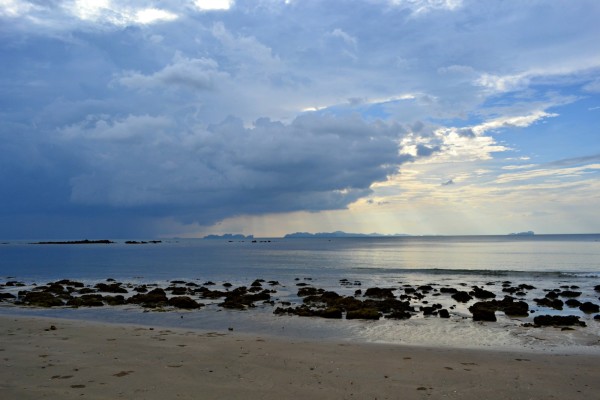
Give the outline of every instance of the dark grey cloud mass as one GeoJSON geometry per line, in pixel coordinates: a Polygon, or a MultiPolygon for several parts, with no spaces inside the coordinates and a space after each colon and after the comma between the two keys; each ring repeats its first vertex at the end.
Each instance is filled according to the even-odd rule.
{"type": "MultiPolygon", "coordinates": [[[[76,225],[81,223],[79,216],[95,224],[100,220],[117,218],[120,222],[114,228],[128,220],[130,233],[145,219],[169,217],[188,223],[212,224],[223,218],[236,215],[305,210],[315,211],[344,208],[350,203],[369,194],[371,184],[397,172],[398,166],[408,158],[399,154],[398,141],[404,132],[400,126],[381,123],[366,123],[357,117],[339,117],[308,114],[297,118],[289,124],[262,119],[257,120],[252,127],[245,127],[240,119],[232,117],[206,128],[190,129],[167,117],[129,116],[116,120],[106,116],[89,117],[84,121],[67,126],[39,137],[39,132],[26,131],[12,137],[13,142],[2,145],[0,180],[5,194],[2,198],[1,213],[6,224],[20,214],[38,213],[46,217],[54,215],[62,216],[76,225]]],[[[58,231],[69,227],[64,222],[55,226],[58,231]]]]}

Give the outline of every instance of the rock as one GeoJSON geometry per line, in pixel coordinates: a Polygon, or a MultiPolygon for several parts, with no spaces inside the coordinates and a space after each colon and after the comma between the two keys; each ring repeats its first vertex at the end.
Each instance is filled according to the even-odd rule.
{"type": "Polygon", "coordinates": [[[38,292],[30,291],[32,292],[27,292],[22,300],[22,303],[27,305],[41,307],[47,307],[64,306],[64,301],[60,298],[55,296],[51,293],[47,292],[38,292]]]}
{"type": "Polygon", "coordinates": [[[254,302],[261,301],[266,301],[270,300],[270,290],[263,290],[258,293],[249,293],[246,287],[242,286],[242,287],[237,288],[230,292],[227,292],[224,302],[220,303],[219,306],[230,309],[234,309],[243,310],[249,307],[254,307],[254,302]]]}
{"type": "Polygon", "coordinates": [[[135,292],[142,293],[147,293],[148,291],[146,285],[143,285],[136,287],[133,289],[135,292]]]}
{"type": "Polygon", "coordinates": [[[596,285],[594,288],[595,291],[600,292],[600,285],[596,285]]]}
{"type": "Polygon", "coordinates": [[[380,288],[374,287],[376,288],[368,288],[365,292],[365,297],[375,297],[381,299],[392,298],[392,299],[397,296],[394,296],[394,290],[396,290],[397,289],[380,288]]]}
{"type": "Polygon", "coordinates": [[[495,298],[496,296],[495,294],[489,291],[480,288],[476,286],[473,286],[471,292],[469,293],[470,295],[479,299],[486,299],[495,298]]]}
{"type": "Polygon", "coordinates": [[[445,293],[454,294],[458,292],[458,290],[454,288],[452,288],[442,287],[444,288],[440,288],[440,292],[443,293],[445,293]]]}
{"type": "Polygon", "coordinates": [[[458,291],[451,296],[455,301],[465,303],[473,299],[472,298],[467,292],[463,291],[458,291]]]}
{"type": "Polygon", "coordinates": [[[438,316],[441,318],[450,318],[450,315],[448,310],[444,309],[440,309],[438,312],[438,316]]]}
{"type": "Polygon", "coordinates": [[[113,306],[122,305],[126,303],[125,297],[121,295],[111,296],[108,295],[103,297],[103,299],[108,305],[113,306]]]}
{"type": "Polygon", "coordinates": [[[569,299],[565,301],[565,303],[566,305],[572,308],[579,307],[582,303],[579,301],[575,299],[569,299]]]}
{"type": "Polygon", "coordinates": [[[586,302],[582,304],[579,307],[580,310],[585,313],[597,313],[600,311],[600,307],[598,305],[591,302],[586,302]]]}
{"type": "Polygon", "coordinates": [[[541,299],[539,298],[533,300],[539,305],[544,306],[558,310],[562,310],[564,304],[562,300],[558,299],[551,299],[546,297],[541,299]]]}
{"type": "Polygon", "coordinates": [[[497,307],[490,302],[478,302],[469,307],[469,311],[472,313],[474,321],[488,321],[493,322],[497,321],[495,314],[497,307]]]}
{"type": "Polygon", "coordinates": [[[437,311],[435,307],[429,306],[424,306],[426,307],[422,307],[421,310],[422,311],[424,316],[426,316],[437,315],[437,311]]]}
{"type": "Polygon", "coordinates": [[[380,319],[381,315],[376,309],[368,308],[364,308],[356,310],[346,312],[346,319],[357,319],[376,320],[380,319]]]}
{"type": "Polygon", "coordinates": [[[64,295],[68,293],[62,285],[57,283],[50,283],[46,286],[41,286],[35,289],[42,291],[59,295],[64,295]]]}
{"type": "Polygon", "coordinates": [[[176,308],[187,309],[196,309],[201,307],[202,305],[194,300],[188,296],[175,296],[177,297],[173,297],[168,300],[168,304],[176,308]]]}
{"type": "Polygon", "coordinates": [[[0,300],[13,299],[17,298],[16,297],[16,296],[10,293],[0,293],[0,300]]]}
{"type": "Polygon", "coordinates": [[[155,308],[164,306],[168,304],[168,299],[164,290],[160,288],[156,288],[145,294],[139,293],[131,297],[127,301],[127,303],[140,304],[144,307],[149,308],[155,308]]]}
{"type": "MultiPolygon", "coordinates": [[[[310,296],[314,296],[318,294],[319,292],[320,291],[316,288],[312,287],[302,287],[298,290],[297,295],[297,296],[302,297],[310,296]]],[[[322,288],[321,291],[322,293],[322,288]]]]}
{"type": "Polygon", "coordinates": [[[556,299],[558,297],[558,293],[555,291],[549,291],[545,296],[546,298],[551,299],[556,299]]]}
{"type": "Polygon", "coordinates": [[[104,306],[103,298],[102,295],[96,294],[84,294],[84,295],[70,299],[67,303],[68,306],[77,307],[100,307],[104,306]]]}
{"type": "Polygon", "coordinates": [[[264,282],[264,280],[260,279],[258,279],[253,282],[252,282],[250,286],[253,287],[260,287],[262,286],[262,282],[264,282]]]}
{"type": "Polygon", "coordinates": [[[341,319],[342,317],[342,310],[336,307],[329,307],[319,313],[319,316],[324,318],[333,319],[341,319]]]}
{"type": "Polygon", "coordinates": [[[226,296],[229,292],[225,292],[216,290],[212,291],[205,287],[202,287],[194,290],[194,293],[196,293],[200,295],[200,297],[207,299],[216,299],[221,298],[226,296]]]}
{"type": "Polygon", "coordinates": [[[404,311],[395,311],[385,316],[388,319],[392,319],[403,320],[411,318],[412,314],[408,312],[404,311]]]}
{"type": "Polygon", "coordinates": [[[170,291],[172,294],[173,295],[177,296],[184,295],[188,293],[189,289],[185,287],[173,286],[166,288],[165,291],[170,291]]]}
{"type": "Polygon", "coordinates": [[[113,283],[111,284],[99,283],[94,286],[98,289],[98,291],[109,293],[128,293],[127,289],[121,287],[121,283],[113,283]]]}
{"type": "Polygon", "coordinates": [[[583,293],[581,292],[566,290],[565,290],[561,292],[558,294],[562,297],[572,297],[570,298],[578,297],[583,293]]]}
{"type": "Polygon", "coordinates": [[[538,326],[571,326],[578,325],[584,327],[586,326],[585,322],[579,320],[579,317],[575,316],[542,315],[534,317],[534,324],[538,326]]]}
{"type": "Polygon", "coordinates": [[[507,316],[512,317],[524,317],[528,316],[529,307],[527,303],[523,301],[519,301],[515,302],[514,301],[509,304],[506,304],[500,308],[507,316]]]}

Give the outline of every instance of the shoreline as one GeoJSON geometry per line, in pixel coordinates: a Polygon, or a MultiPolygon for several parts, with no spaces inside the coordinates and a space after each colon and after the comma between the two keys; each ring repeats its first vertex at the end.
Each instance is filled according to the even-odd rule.
{"type": "Polygon", "coordinates": [[[399,283],[390,287],[369,287],[356,280],[340,279],[333,284],[323,286],[309,278],[281,281],[257,279],[246,285],[224,282],[171,280],[160,283],[118,282],[110,278],[103,281],[80,282],[66,279],[41,285],[10,280],[0,286],[0,315],[64,318],[75,320],[161,326],[167,328],[229,330],[273,335],[287,339],[349,340],[354,343],[382,343],[394,345],[431,346],[442,348],[501,349],[559,354],[600,354],[600,317],[570,306],[563,310],[561,297],[570,302],[584,305],[600,289],[600,285],[580,287],[562,285],[537,288],[524,283],[498,280],[468,287],[464,282],[399,283]],[[550,319],[546,326],[536,325],[539,320],[550,319]],[[532,304],[540,301],[545,303],[536,308],[532,304]],[[553,309],[555,303],[560,304],[560,310],[553,309]]]}
{"type": "Polygon", "coordinates": [[[600,389],[597,373],[598,355],[541,354],[522,351],[461,349],[283,338],[254,334],[114,324],[52,318],[0,315],[0,351],[3,367],[0,373],[2,390],[8,398],[30,399],[47,397],[52,398],[145,398],[149,399],[178,398],[228,398],[232,399],[329,398],[420,398],[503,399],[592,398],[600,389]]]}

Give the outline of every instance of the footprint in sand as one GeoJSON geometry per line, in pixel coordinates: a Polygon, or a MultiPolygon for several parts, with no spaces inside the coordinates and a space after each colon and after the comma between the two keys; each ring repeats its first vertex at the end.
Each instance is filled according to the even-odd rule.
{"type": "Polygon", "coordinates": [[[52,380],[57,379],[68,379],[73,377],[73,375],[66,375],[64,376],[56,375],[51,377],[52,380]]]}
{"type": "Polygon", "coordinates": [[[131,373],[135,372],[133,371],[121,371],[115,374],[112,375],[118,377],[123,377],[130,374],[131,373]]]}

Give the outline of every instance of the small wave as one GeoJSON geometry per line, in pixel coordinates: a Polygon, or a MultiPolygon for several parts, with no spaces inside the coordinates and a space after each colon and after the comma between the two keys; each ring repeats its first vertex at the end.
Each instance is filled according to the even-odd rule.
{"type": "Polygon", "coordinates": [[[567,278],[571,277],[584,278],[596,278],[600,277],[600,273],[594,272],[586,272],[546,271],[534,271],[512,270],[499,270],[477,269],[454,269],[432,268],[423,269],[389,268],[379,268],[357,267],[355,270],[363,272],[380,273],[414,274],[435,275],[446,275],[499,277],[514,276],[523,277],[546,278],[567,278]]]}

